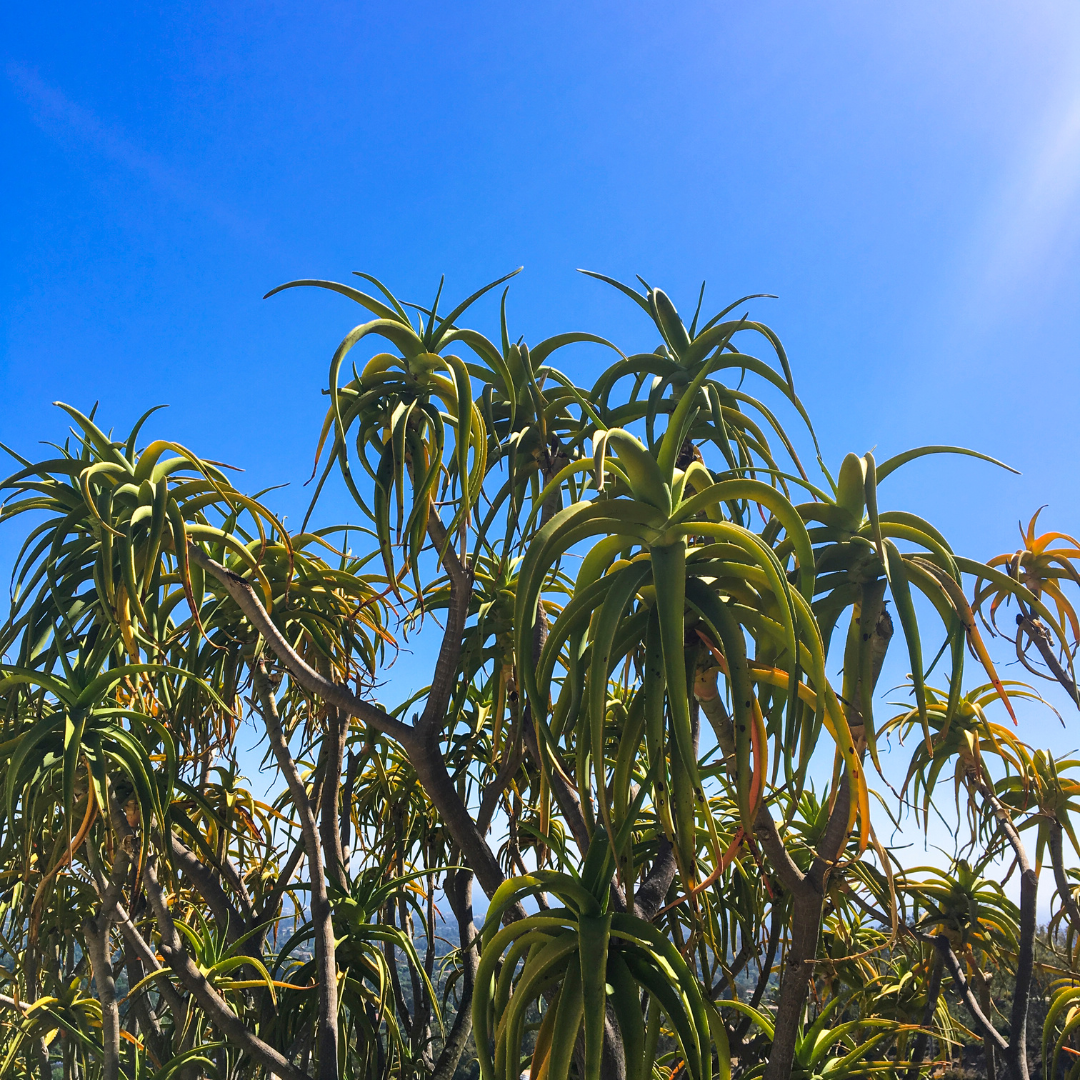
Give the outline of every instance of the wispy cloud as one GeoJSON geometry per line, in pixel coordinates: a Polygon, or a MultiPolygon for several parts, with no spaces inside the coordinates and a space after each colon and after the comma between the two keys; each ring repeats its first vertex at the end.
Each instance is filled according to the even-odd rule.
{"type": "Polygon", "coordinates": [[[269,240],[263,228],[207,189],[205,185],[189,178],[159,155],[143,149],[125,135],[122,129],[103,120],[91,110],[70,99],[62,90],[45,82],[33,69],[16,62],[9,62],[6,68],[7,77],[15,93],[27,107],[34,122],[40,129],[67,149],[80,152],[87,150],[143,179],[164,196],[193,210],[246,239],[265,246],[269,240]]]}

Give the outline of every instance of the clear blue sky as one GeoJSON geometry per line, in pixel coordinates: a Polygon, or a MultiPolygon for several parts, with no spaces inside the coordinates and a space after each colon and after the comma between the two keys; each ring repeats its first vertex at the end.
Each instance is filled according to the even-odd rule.
{"type": "MultiPolygon", "coordinates": [[[[443,271],[452,296],[524,263],[511,296],[513,322],[528,339],[566,328],[594,328],[625,344],[652,344],[633,307],[572,271],[581,265],[628,278],[640,272],[688,308],[703,277],[716,304],[754,290],[780,294],[758,312],[781,332],[830,458],[878,446],[880,455],[920,441],[962,441],[1007,458],[1025,472],[1021,481],[968,462],[919,464],[895,490],[976,556],[1012,543],[1016,520],[1047,500],[1055,523],[1080,531],[1076,492],[1080,269],[1080,13],[1072,2],[858,2],[449,4],[385,3],[218,3],[10,5],[0,30],[3,253],[0,439],[22,447],[65,430],[50,401],[101,402],[104,417],[122,427],[148,404],[171,402],[164,429],[206,454],[247,466],[252,486],[307,478],[329,355],[355,314],[342,298],[292,293],[262,302],[266,289],[293,276],[345,277],[355,268],[378,274],[405,298],[428,299],[443,271]]],[[[493,307],[476,316],[493,330],[493,307]]]]}
{"type": "MultiPolygon", "coordinates": [[[[8,5],[0,31],[2,440],[24,451],[66,429],[51,400],[100,405],[103,419],[123,429],[149,404],[173,405],[154,430],[247,468],[246,487],[291,482],[278,504],[296,518],[324,404],[320,396],[331,352],[357,315],[343,298],[294,292],[263,302],[266,289],[295,276],[345,277],[356,268],[377,274],[405,298],[427,301],[444,271],[451,297],[524,263],[510,296],[513,327],[529,341],[566,328],[600,331],[626,347],[655,344],[634,307],[573,268],[648,278],[690,308],[702,277],[716,306],[750,291],[780,294],[757,312],[779,330],[832,465],[848,450],[890,453],[921,442],[963,442],[1004,458],[1024,471],[1020,478],[968,461],[929,460],[890,480],[882,503],[926,514],[967,554],[984,558],[1015,544],[1017,520],[1048,501],[1045,524],[1080,533],[1077,474],[1080,337],[1080,12],[1073,2],[976,0],[712,3],[238,3],[8,5]]],[[[475,317],[494,333],[494,304],[475,317]]],[[[15,537],[0,537],[5,564],[15,537]]]]}

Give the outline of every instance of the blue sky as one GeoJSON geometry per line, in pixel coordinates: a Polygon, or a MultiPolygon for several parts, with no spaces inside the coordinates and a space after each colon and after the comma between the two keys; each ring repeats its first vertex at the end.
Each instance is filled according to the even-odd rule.
{"type": "MultiPolygon", "coordinates": [[[[703,277],[717,306],[750,291],[780,294],[757,310],[781,332],[830,460],[877,445],[879,456],[921,441],[965,442],[1006,458],[1025,472],[1020,481],[967,462],[919,464],[896,486],[974,555],[1011,545],[1017,519],[1047,501],[1054,523],[1076,530],[1080,130],[1080,14],[1071,3],[857,3],[543,4],[175,4],[10,6],[2,32],[2,345],[0,438],[23,447],[64,430],[52,399],[100,407],[119,428],[158,401],[173,405],[160,426],[205,454],[246,466],[253,486],[306,478],[330,352],[354,318],[344,299],[294,292],[263,302],[267,288],[295,276],[345,277],[355,268],[378,274],[405,298],[427,299],[445,271],[452,296],[524,263],[511,295],[511,319],[527,339],[587,326],[628,345],[653,344],[632,306],[572,271],[581,265],[628,278],[640,272],[688,308],[703,277]]],[[[493,304],[476,316],[493,329],[493,304]]]]}
{"type": "MultiPolygon", "coordinates": [[[[0,25],[1,259],[0,440],[25,450],[66,430],[53,399],[90,407],[121,430],[150,404],[172,404],[153,430],[247,469],[247,488],[290,482],[276,504],[297,518],[324,404],[320,394],[332,350],[357,317],[343,298],[293,291],[263,302],[266,289],[292,277],[374,272],[404,298],[428,301],[443,272],[451,298],[524,263],[510,295],[511,326],[530,341],[566,329],[592,329],[629,348],[656,344],[633,306],[573,270],[584,266],[629,279],[639,272],[689,309],[703,277],[716,308],[749,291],[779,294],[755,310],[781,333],[831,465],[849,450],[887,455],[920,442],[966,443],[1010,461],[1021,478],[969,461],[921,461],[890,480],[882,502],[931,517],[964,553],[983,558],[1016,545],[1016,522],[1047,502],[1044,524],[1078,533],[1080,316],[1080,10],[1065,0],[721,3],[233,3],[9,5],[0,25]]],[[[496,331],[494,303],[477,308],[479,328],[496,331]]],[[[1,536],[0,555],[9,563],[15,536],[1,536]]],[[[583,353],[577,375],[588,380],[593,359],[583,353]]],[[[330,500],[325,519],[350,513],[330,500]]]]}

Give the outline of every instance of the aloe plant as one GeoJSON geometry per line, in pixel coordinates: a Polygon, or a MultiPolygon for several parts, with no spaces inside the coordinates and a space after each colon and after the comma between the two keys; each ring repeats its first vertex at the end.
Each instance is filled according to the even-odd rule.
{"type": "MultiPolygon", "coordinates": [[[[448,310],[402,302],[371,275],[359,287],[312,279],[286,284],[330,289],[365,311],[331,358],[308,517],[294,533],[270,507],[271,493],[242,493],[229,470],[168,439],[143,439],[150,412],[122,439],[70,405],[71,436],[37,460],[15,454],[0,520],[23,529],[8,617],[0,628],[0,764],[5,804],[0,854],[0,1048],[5,1076],[115,1076],[452,1077],[472,1044],[483,1076],[616,1077],[846,1076],[926,1072],[963,1029],[941,987],[945,975],[1007,1069],[1024,1080],[1037,876],[1049,851],[1063,920],[1080,933],[1062,837],[1075,845],[1073,764],[1027,745],[1025,731],[987,717],[1038,695],[999,675],[990,652],[999,604],[1014,599],[1022,615],[1021,655],[1043,632],[1061,676],[1069,677],[1075,617],[1059,585],[1074,578],[1074,549],[1028,530],[1023,553],[985,563],[960,555],[928,520],[886,502],[890,474],[927,454],[987,454],[940,444],[883,459],[852,452],[827,469],[782,344],[745,297],[708,318],[701,294],[688,324],[662,290],[590,274],[625,295],[658,341],[653,352],[627,354],[595,333],[562,330],[531,346],[511,332],[505,277],[448,310]],[[954,777],[957,854],[947,870],[904,867],[878,837],[890,815],[882,746],[909,733],[913,757],[899,809],[914,798],[920,827],[949,807],[935,789],[945,769],[954,777]],[[910,666],[910,701],[887,723],[876,718],[879,675],[896,635],[910,666]],[[1014,907],[980,877],[986,860],[1008,846],[1022,869],[1022,904],[1014,907]],[[1014,975],[1009,1037],[999,1032],[981,975],[989,961],[1014,975]],[[258,731],[275,794],[257,796],[238,756],[245,724],[258,731]],[[340,482],[356,507],[352,521],[319,525],[324,490],[340,482]],[[413,695],[394,705],[379,700],[394,660],[416,673],[413,695]],[[496,334],[466,327],[477,302],[503,284],[496,334]],[[420,634],[438,639],[430,671],[398,656],[420,634]],[[576,348],[611,358],[590,386],[580,384],[576,348]],[[490,901],[484,920],[473,915],[473,882],[490,901]],[[821,474],[812,480],[799,450],[807,447],[821,474]],[[1020,840],[1035,829],[1034,863],[1020,840]]],[[[1060,1057],[1077,1030],[1068,986],[1046,1030],[1060,1057]]]]}

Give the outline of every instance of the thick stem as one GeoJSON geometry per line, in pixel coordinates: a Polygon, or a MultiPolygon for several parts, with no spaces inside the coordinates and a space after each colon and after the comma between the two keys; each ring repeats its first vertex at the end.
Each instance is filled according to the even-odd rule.
{"type": "Polygon", "coordinates": [[[786,890],[793,895],[803,886],[804,876],[787,851],[776,825],[764,803],[762,803],[755,820],[755,835],[786,890]]]}
{"type": "Polygon", "coordinates": [[[229,943],[239,940],[244,931],[246,918],[231,902],[212,872],[179,838],[174,832],[170,832],[169,840],[170,846],[169,854],[174,868],[182,871],[188,880],[203,898],[229,943]]]}
{"type": "Polygon", "coordinates": [[[1038,880],[1012,819],[992,789],[984,783],[977,781],[977,788],[993,809],[1003,833],[1012,847],[1021,873],[1020,892],[1020,931],[1017,964],[1010,1021],[1010,1037],[1009,1048],[1005,1053],[1015,1080],[1028,1080],[1027,1041],[1027,1024],[1034,964],[1034,950],[1037,925],[1037,900],[1038,880]]]}
{"type": "Polygon", "coordinates": [[[344,872],[348,874],[350,866],[352,839],[352,804],[359,763],[359,754],[354,750],[350,750],[347,757],[347,764],[344,784],[340,802],[340,839],[344,872]]]}
{"type": "Polygon", "coordinates": [[[785,885],[791,890],[793,903],[791,937],[785,960],[776,1015],[772,1049],[764,1075],[765,1080],[786,1080],[790,1075],[818,945],[826,879],[846,841],[851,793],[849,773],[844,771],[825,831],[812,864],[805,875],[800,874],[784,848],[770,815],[758,813],[757,833],[785,885]],[[788,886],[789,879],[795,888],[788,886]]]}
{"type": "Polygon", "coordinates": [[[960,996],[964,1001],[978,1028],[1008,1060],[1009,1045],[983,1012],[954,952],[948,939],[943,935],[937,935],[931,939],[950,974],[960,996]]]}
{"type": "Polygon", "coordinates": [[[460,953],[463,970],[462,988],[457,1014],[453,1025],[433,1070],[431,1080],[452,1080],[472,1029],[472,999],[479,958],[476,943],[477,931],[474,923],[472,903],[472,874],[467,871],[455,871],[447,882],[445,892],[458,924],[460,953]]]}
{"type": "Polygon", "coordinates": [[[218,564],[194,544],[189,544],[189,553],[192,559],[218,579],[296,682],[329,704],[358,719],[398,742],[406,752],[419,780],[487,895],[491,897],[504,879],[501,869],[449,776],[434,732],[430,730],[423,735],[411,726],[391,717],[381,709],[357,697],[347,689],[326,679],[309,666],[293,649],[269,617],[247,581],[218,564]]]}
{"type": "MultiPolygon", "coordinates": [[[[335,938],[315,815],[306,790],[292,757],[281,725],[276,702],[263,662],[259,660],[252,666],[252,679],[270,744],[289,789],[291,798],[300,820],[304,845],[308,860],[311,883],[311,917],[314,930],[319,989],[318,1045],[320,1080],[338,1080],[338,995],[335,938]]],[[[334,818],[335,835],[338,824],[334,818]]]]}
{"type": "MultiPolygon", "coordinates": [[[[770,815],[761,811],[755,823],[755,831],[784,885],[792,893],[792,931],[784,967],[776,1016],[772,1051],[764,1074],[765,1080],[787,1080],[790,1074],[819,940],[826,882],[847,841],[849,814],[853,792],[850,772],[846,769],[841,777],[834,803],[814,860],[805,875],[801,874],[785,849],[770,815]]],[[[854,625],[856,633],[865,633],[870,645],[870,694],[876,685],[893,632],[892,620],[880,603],[886,585],[882,580],[864,588],[860,604],[860,622],[854,625]],[[872,632],[861,629],[873,623],[872,632]]],[[[846,707],[861,754],[866,741],[861,737],[864,722],[861,712],[852,705],[863,700],[866,690],[861,677],[852,676],[845,662],[845,682],[850,700],[846,707]]]]}
{"type": "Polygon", "coordinates": [[[272,651],[285,666],[293,678],[308,691],[319,696],[328,704],[341,709],[405,745],[413,740],[414,734],[412,727],[393,718],[379,708],[351,693],[348,689],[325,678],[309,666],[295,651],[269,617],[248,581],[228,570],[207,555],[195,544],[189,543],[188,552],[191,559],[210,573],[220,582],[243,613],[266,641],[272,651]]]}
{"type": "Polygon", "coordinates": [[[108,796],[111,825],[119,841],[108,880],[105,875],[94,847],[88,843],[84,846],[100,899],[99,913],[83,921],[83,930],[102,1013],[103,1050],[103,1080],[117,1080],[119,1073],[119,1017],[109,940],[111,929],[116,918],[138,843],[109,790],[108,796]]]}
{"type": "MultiPolygon", "coordinates": [[[[416,726],[417,730],[426,734],[441,729],[454,686],[460,658],[464,632],[472,591],[472,574],[448,547],[442,560],[450,579],[448,611],[438,658],[424,710],[416,726]]],[[[446,545],[445,531],[433,507],[428,518],[428,532],[437,550],[442,551],[446,545]]]]}
{"type": "Polygon", "coordinates": [[[344,759],[344,750],[348,728],[347,718],[336,708],[329,708],[328,713],[328,729],[326,733],[325,764],[320,815],[320,831],[327,876],[339,889],[346,890],[347,884],[344,874],[345,859],[340,828],[340,781],[344,759]]]}
{"type": "Polygon", "coordinates": [[[1010,1027],[1010,1054],[1013,1060],[1013,1071],[1019,1080],[1028,1080],[1029,1071],[1027,1057],[1027,1029],[1032,979],[1034,967],[1034,946],[1037,927],[1036,913],[1037,895],[1037,878],[1033,869],[1029,866],[1023,870],[1021,878],[1020,929],[1019,950],[1010,1027]]]}
{"type": "Polygon", "coordinates": [[[1049,847],[1056,886],[1061,904],[1076,933],[1080,935],[1080,909],[1069,886],[1063,859],[1063,825],[1055,820],[1050,829],[1049,847]]]}
{"type": "Polygon", "coordinates": [[[83,930],[91,962],[94,980],[102,1014],[103,1059],[102,1069],[102,1080],[119,1080],[119,1066],[120,1022],[109,945],[110,920],[103,914],[84,920],[83,930]]]}
{"type": "Polygon", "coordinates": [[[794,898],[790,942],[786,955],[776,1015],[773,1044],[765,1074],[766,1080],[785,1080],[790,1075],[796,1043],[801,1030],[803,1013],[812,975],[812,962],[817,953],[823,898],[805,886],[794,898]]]}
{"type": "Polygon", "coordinates": [[[924,1058],[929,1044],[929,1030],[935,1017],[942,982],[943,962],[940,954],[936,950],[931,959],[929,981],[927,985],[927,997],[921,1024],[922,1030],[916,1036],[909,1060],[911,1064],[904,1080],[917,1080],[920,1065],[924,1058]]]}
{"type": "Polygon", "coordinates": [[[497,860],[477,827],[474,819],[460,797],[446,767],[444,759],[437,744],[422,748],[415,746],[409,749],[409,759],[423,788],[440,814],[443,821],[486,895],[491,898],[505,879],[497,860]]]}
{"type": "Polygon", "coordinates": [[[1027,634],[1036,647],[1053,676],[1066,691],[1074,702],[1080,707],[1080,696],[1076,683],[1059,661],[1054,651],[1052,636],[1041,620],[1029,614],[1017,616],[1017,622],[1020,629],[1027,634]]]}
{"type": "Polygon", "coordinates": [[[734,728],[717,686],[717,669],[713,668],[699,673],[695,683],[695,696],[711,727],[723,754],[725,766],[731,776],[735,774],[736,750],[734,728]]]}
{"type": "Polygon", "coordinates": [[[634,897],[634,914],[646,921],[651,922],[664,905],[676,873],[677,866],[673,847],[666,837],[661,836],[658,852],[652,866],[643,883],[636,891],[634,897]]]}
{"type": "Polygon", "coordinates": [[[156,876],[153,860],[148,858],[143,868],[143,885],[154,912],[161,940],[160,949],[163,957],[202,1008],[207,1017],[230,1043],[250,1056],[267,1071],[283,1080],[310,1080],[305,1073],[297,1069],[275,1049],[250,1032],[192,961],[185,950],[156,876]]]}

